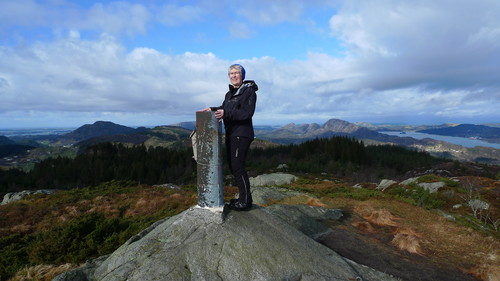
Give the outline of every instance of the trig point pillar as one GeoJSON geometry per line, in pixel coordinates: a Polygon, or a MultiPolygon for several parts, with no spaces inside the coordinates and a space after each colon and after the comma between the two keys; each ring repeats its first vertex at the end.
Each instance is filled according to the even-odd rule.
{"type": "Polygon", "coordinates": [[[200,111],[196,113],[196,137],[197,171],[198,205],[201,207],[220,207],[224,206],[223,191],[222,160],[222,123],[215,118],[215,112],[211,111],[204,112],[200,111]]]}

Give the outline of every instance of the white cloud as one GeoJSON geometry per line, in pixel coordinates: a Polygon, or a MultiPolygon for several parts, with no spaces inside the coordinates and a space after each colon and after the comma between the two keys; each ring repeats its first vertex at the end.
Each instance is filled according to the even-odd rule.
{"type": "MultiPolygon", "coordinates": [[[[499,117],[500,91],[500,18],[500,2],[491,0],[471,1],[363,1],[345,0],[330,20],[331,33],[345,44],[345,56],[334,57],[323,53],[310,52],[304,60],[282,62],[270,56],[241,58],[238,62],[245,66],[248,79],[255,79],[259,86],[256,123],[281,124],[291,121],[306,122],[338,118],[354,121],[381,121],[385,118],[455,121],[476,116],[491,120],[499,117]]],[[[24,120],[20,115],[33,116],[47,115],[43,120],[56,120],[54,112],[60,112],[68,120],[91,118],[107,118],[112,121],[144,122],[154,119],[193,120],[195,110],[220,104],[227,89],[227,66],[232,63],[212,53],[189,52],[173,54],[151,47],[128,48],[119,41],[120,35],[147,33],[149,24],[161,16],[164,25],[175,26],[203,21],[221,5],[217,0],[209,10],[210,1],[203,1],[201,6],[168,4],[158,11],[143,5],[120,2],[93,5],[86,11],[67,2],[57,5],[68,15],[52,14],[50,7],[33,1],[19,0],[26,6],[25,10],[9,1],[0,2],[0,28],[8,21],[15,27],[25,24],[6,12],[32,18],[39,24],[64,29],[56,39],[17,46],[0,46],[0,127],[13,120],[24,120]],[[86,30],[97,30],[100,38],[89,39],[81,35],[86,30]],[[73,119],[71,113],[82,117],[73,119]]],[[[233,38],[258,38],[259,34],[251,24],[274,25],[300,20],[307,2],[302,1],[260,1],[244,3],[237,12],[241,20],[216,14],[215,18],[225,20],[221,27],[229,30],[233,38]]],[[[251,40],[242,40],[229,48],[238,48],[239,43],[251,40]]],[[[322,5],[321,1],[313,1],[315,5],[322,5]]],[[[268,45],[273,42],[256,42],[268,45]]]]}
{"type": "Polygon", "coordinates": [[[176,56],[165,55],[153,49],[139,48],[129,53],[110,36],[94,42],[79,40],[72,38],[44,44],[40,43],[25,49],[5,48],[0,49],[1,64],[0,69],[0,96],[3,101],[0,105],[0,111],[4,112],[13,110],[62,111],[85,112],[93,111],[114,112],[159,112],[167,110],[171,113],[180,114],[199,109],[210,104],[204,104],[214,99],[199,98],[205,95],[220,98],[220,94],[225,88],[225,68],[228,62],[218,59],[212,54],[201,54],[187,53],[176,56]]]}
{"type": "Polygon", "coordinates": [[[358,68],[365,72],[363,82],[366,86],[376,89],[387,89],[420,85],[426,85],[443,89],[452,89],[463,86],[463,82],[473,80],[493,81],[495,74],[487,70],[494,63],[500,62],[500,45],[492,42],[500,42],[500,18],[491,16],[500,13],[500,2],[492,0],[471,1],[410,1],[387,0],[383,1],[348,1],[330,21],[333,34],[341,37],[347,45],[351,55],[357,58],[358,68]],[[477,71],[483,71],[482,75],[478,75],[477,71]]]}

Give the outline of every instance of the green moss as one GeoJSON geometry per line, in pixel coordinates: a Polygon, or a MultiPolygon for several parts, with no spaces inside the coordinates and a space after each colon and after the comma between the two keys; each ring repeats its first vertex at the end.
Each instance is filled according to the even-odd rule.
{"type": "Polygon", "coordinates": [[[316,178],[310,178],[300,177],[293,183],[300,185],[317,184],[321,183],[322,181],[316,178]]]}
{"type": "Polygon", "coordinates": [[[367,200],[371,198],[379,198],[388,197],[384,193],[378,190],[372,189],[361,188],[343,187],[339,187],[341,188],[336,188],[327,193],[327,196],[334,198],[339,197],[345,197],[354,199],[359,200],[367,200]]]}

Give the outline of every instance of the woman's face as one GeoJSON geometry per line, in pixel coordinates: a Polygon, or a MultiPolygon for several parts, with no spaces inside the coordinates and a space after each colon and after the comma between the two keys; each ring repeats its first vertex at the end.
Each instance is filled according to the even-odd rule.
{"type": "Polygon", "coordinates": [[[240,71],[236,69],[230,69],[229,76],[230,81],[233,86],[237,88],[242,84],[242,76],[240,71]]]}

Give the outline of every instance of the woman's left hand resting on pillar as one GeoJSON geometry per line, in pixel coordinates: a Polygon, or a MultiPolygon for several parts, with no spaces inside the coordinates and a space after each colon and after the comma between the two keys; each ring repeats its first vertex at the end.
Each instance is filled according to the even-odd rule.
{"type": "MultiPolygon", "coordinates": [[[[215,111],[215,115],[216,119],[222,120],[220,119],[222,119],[224,115],[224,110],[222,109],[218,109],[220,110],[215,111]]],[[[211,108],[209,107],[207,108],[206,108],[200,111],[202,112],[211,111],[211,108]]]]}

